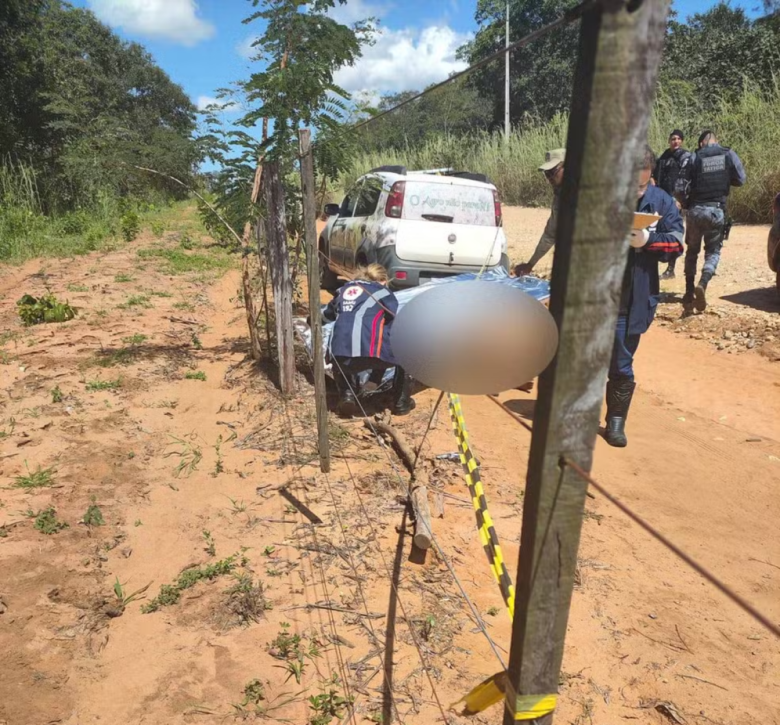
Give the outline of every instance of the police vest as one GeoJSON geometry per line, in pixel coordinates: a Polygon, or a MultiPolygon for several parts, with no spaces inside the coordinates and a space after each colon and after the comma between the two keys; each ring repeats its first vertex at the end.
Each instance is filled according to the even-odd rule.
{"type": "Polygon", "coordinates": [[[700,149],[696,154],[696,159],[692,177],[692,193],[691,204],[716,202],[725,203],[730,190],[733,164],[728,148],[717,145],[711,145],[700,149]]]}
{"type": "Polygon", "coordinates": [[[684,176],[683,171],[690,161],[691,155],[687,150],[681,148],[672,152],[668,150],[663,154],[659,160],[659,179],[657,179],[658,186],[669,194],[673,196],[684,193],[684,176]]]}

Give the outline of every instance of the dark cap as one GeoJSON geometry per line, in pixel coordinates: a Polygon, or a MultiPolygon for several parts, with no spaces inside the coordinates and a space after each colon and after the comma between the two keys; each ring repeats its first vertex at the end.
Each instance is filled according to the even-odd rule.
{"type": "Polygon", "coordinates": [[[682,131],[678,129],[676,129],[671,132],[669,137],[671,138],[673,136],[677,136],[682,140],[684,140],[684,135],[682,131]]]}

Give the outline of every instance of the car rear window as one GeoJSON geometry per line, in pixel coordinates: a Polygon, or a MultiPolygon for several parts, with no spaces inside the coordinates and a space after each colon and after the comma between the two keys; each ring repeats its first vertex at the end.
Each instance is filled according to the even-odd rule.
{"type": "Polygon", "coordinates": [[[485,226],[495,226],[495,211],[493,193],[490,188],[444,183],[430,183],[407,180],[406,184],[402,218],[415,221],[426,220],[436,222],[449,222],[451,217],[452,223],[485,226]]]}

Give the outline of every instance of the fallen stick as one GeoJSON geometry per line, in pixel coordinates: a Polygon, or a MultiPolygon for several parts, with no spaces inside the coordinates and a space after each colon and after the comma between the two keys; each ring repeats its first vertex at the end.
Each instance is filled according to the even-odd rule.
{"type": "Polygon", "coordinates": [[[366,418],[363,423],[370,430],[375,430],[390,437],[403,463],[412,476],[409,488],[409,494],[415,517],[415,524],[414,543],[419,549],[427,550],[432,545],[432,532],[431,517],[427,493],[428,478],[426,473],[421,469],[414,471],[415,455],[402,433],[392,426],[388,424],[366,418]]]}

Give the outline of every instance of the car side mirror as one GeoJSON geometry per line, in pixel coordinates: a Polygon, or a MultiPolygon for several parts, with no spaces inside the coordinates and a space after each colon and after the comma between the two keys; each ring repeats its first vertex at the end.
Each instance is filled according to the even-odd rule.
{"type": "Polygon", "coordinates": [[[324,212],[326,216],[338,216],[340,211],[340,205],[333,203],[329,203],[324,205],[324,212]]]}

